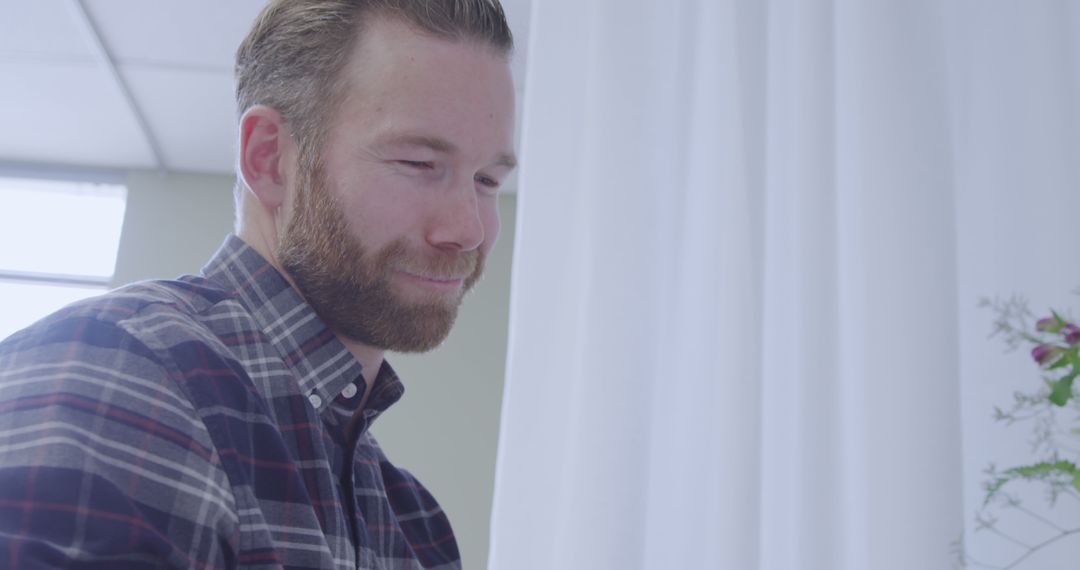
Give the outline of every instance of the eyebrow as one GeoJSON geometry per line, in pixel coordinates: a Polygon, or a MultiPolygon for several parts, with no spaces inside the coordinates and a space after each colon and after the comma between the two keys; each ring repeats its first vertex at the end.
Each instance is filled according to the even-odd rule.
{"type": "MultiPolygon", "coordinates": [[[[398,135],[390,136],[379,142],[384,145],[403,145],[424,147],[440,153],[452,154],[458,152],[458,147],[449,141],[438,137],[414,134],[402,134],[398,135]]],[[[495,164],[510,169],[515,169],[518,163],[517,159],[513,153],[500,153],[497,158],[495,164]]]]}

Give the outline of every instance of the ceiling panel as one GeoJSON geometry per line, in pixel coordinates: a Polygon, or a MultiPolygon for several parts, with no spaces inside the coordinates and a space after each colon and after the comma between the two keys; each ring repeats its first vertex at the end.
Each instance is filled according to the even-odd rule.
{"type": "Polygon", "coordinates": [[[0,93],[0,160],[8,161],[123,168],[130,167],[153,167],[153,158],[138,128],[114,83],[99,66],[80,64],[38,64],[0,61],[0,73],[4,86],[0,93]]]}
{"type": "Polygon", "coordinates": [[[111,53],[120,63],[139,62],[150,62],[167,65],[231,70],[236,49],[264,4],[264,0],[186,0],[182,1],[138,0],[86,0],[87,8],[111,53]]]}
{"type": "Polygon", "coordinates": [[[236,126],[232,74],[227,72],[167,69],[143,66],[123,66],[120,71],[153,130],[158,136],[166,167],[170,170],[205,172],[232,172],[235,154],[236,126]]]}
{"type": "Polygon", "coordinates": [[[25,60],[43,60],[92,61],[93,53],[87,37],[81,28],[68,1],[49,0],[5,2],[0,8],[0,61],[25,60]]]}

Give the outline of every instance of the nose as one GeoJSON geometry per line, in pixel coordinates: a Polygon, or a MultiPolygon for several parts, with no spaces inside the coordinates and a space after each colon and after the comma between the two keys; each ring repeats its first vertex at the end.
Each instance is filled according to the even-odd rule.
{"type": "Polygon", "coordinates": [[[458,251],[469,251],[477,248],[484,242],[485,230],[482,218],[477,194],[472,182],[468,186],[460,185],[456,188],[445,192],[442,199],[434,206],[429,227],[427,240],[432,246],[447,250],[458,251]]]}

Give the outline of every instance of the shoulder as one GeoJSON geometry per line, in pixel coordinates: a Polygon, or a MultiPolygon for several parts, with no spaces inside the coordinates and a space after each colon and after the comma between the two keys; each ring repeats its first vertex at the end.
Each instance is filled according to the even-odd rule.
{"type": "MultiPolygon", "coordinates": [[[[186,383],[193,371],[224,370],[241,375],[242,367],[236,365],[222,337],[238,328],[245,311],[222,289],[201,278],[185,278],[181,280],[142,282],[67,306],[0,342],[0,415],[7,415],[38,402],[73,425],[124,424],[120,431],[143,428],[204,436],[205,428],[186,383]]],[[[210,444],[208,439],[199,442],[195,447],[210,444]]],[[[166,439],[178,442],[178,435],[166,439]]]]}
{"type": "Polygon", "coordinates": [[[178,342],[208,336],[196,316],[209,305],[205,295],[193,295],[183,281],[142,283],[67,306],[0,342],[0,439],[10,434],[1,431],[14,425],[51,425],[56,428],[85,430],[81,438],[102,436],[115,441],[141,441],[168,455],[191,453],[209,458],[209,440],[190,400],[175,380],[176,364],[159,346],[163,337],[178,342]]]}
{"type": "Polygon", "coordinates": [[[0,342],[0,374],[18,363],[90,360],[96,362],[123,360],[121,367],[137,366],[140,359],[151,361],[162,356],[154,351],[168,344],[193,340],[210,341],[214,334],[210,325],[214,320],[215,314],[227,311],[242,313],[242,309],[224,289],[214,283],[198,277],[185,277],[177,280],[139,282],[64,307],[0,342]]]}
{"type": "MultiPolygon", "coordinates": [[[[33,508],[36,516],[55,519],[56,525],[83,524],[103,533],[101,546],[122,535],[105,529],[124,520],[132,534],[147,532],[148,548],[156,548],[151,530],[183,529],[183,538],[205,537],[207,548],[216,551],[236,523],[234,498],[205,424],[173,375],[175,368],[151,339],[186,329],[190,338],[199,335],[198,315],[213,305],[208,296],[179,281],[138,284],[68,306],[0,342],[0,498],[33,508]],[[63,514],[77,505],[84,511],[80,516],[63,514]]],[[[38,539],[45,543],[53,537],[44,529],[38,539]]],[[[171,550],[167,558],[181,555],[171,550]]],[[[197,556],[216,556],[208,551],[197,556]]]]}

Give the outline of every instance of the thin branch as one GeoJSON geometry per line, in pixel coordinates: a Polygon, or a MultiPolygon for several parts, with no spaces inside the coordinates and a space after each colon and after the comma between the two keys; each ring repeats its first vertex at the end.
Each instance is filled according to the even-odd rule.
{"type": "Polygon", "coordinates": [[[1006,570],[1014,568],[1024,560],[1043,548],[1061,539],[1073,534],[1080,533],[1080,528],[1078,528],[1063,532],[1033,547],[1029,548],[1029,550],[1004,568],[1006,570]]]}
{"type": "Polygon", "coordinates": [[[1014,505],[1011,505],[1012,507],[1049,526],[1055,530],[1062,533],[1068,532],[1067,530],[1059,526],[1055,523],[1046,518],[1023,506],[1019,502],[1014,505]]]}
{"type": "Polygon", "coordinates": [[[990,526],[985,528],[995,534],[1025,549],[1030,549],[1033,547],[1007,534],[993,526],[990,526]]]}

